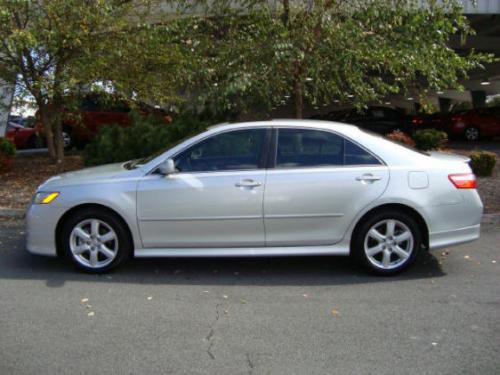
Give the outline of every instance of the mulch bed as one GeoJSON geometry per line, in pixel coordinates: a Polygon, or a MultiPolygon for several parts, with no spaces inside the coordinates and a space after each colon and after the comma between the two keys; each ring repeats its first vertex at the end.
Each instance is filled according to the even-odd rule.
{"type": "MultiPolygon", "coordinates": [[[[484,213],[500,213],[500,157],[498,157],[496,165],[492,177],[477,177],[477,189],[479,193],[484,206],[484,213]]],[[[466,155],[470,152],[470,150],[456,149],[456,148],[449,151],[466,155]]]]}
{"type": "Polygon", "coordinates": [[[83,163],[81,155],[70,155],[66,156],[63,163],[59,164],[53,164],[48,156],[42,155],[18,155],[14,160],[12,168],[9,172],[0,175],[0,208],[18,209],[22,209],[26,208],[37,188],[41,184],[51,176],[78,169],[83,168],[83,163]]]}
{"type": "MultiPolygon", "coordinates": [[[[47,156],[41,155],[26,156],[24,155],[18,155],[15,159],[11,171],[0,175],[0,208],[18,209],[22,209],[26,208],[38,186],[51,176],[73,170],[83,168],[83,163],[81,155],[72,155],[66,156],[64,162],[58,165],[54,165],[47,156]]],[[[485,207],[485,213],[500,213],[500,163],[497,163],[493,177],[483,178],[478,178],[478,190],[485,207]]],[[[454,149],[453,152],[466,153],[468,150],[460,150],[454,149]]]]}

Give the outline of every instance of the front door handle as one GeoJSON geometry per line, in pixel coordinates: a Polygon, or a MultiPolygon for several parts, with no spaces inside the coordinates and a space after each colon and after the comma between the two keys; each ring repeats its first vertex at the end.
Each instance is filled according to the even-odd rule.
{"type": "Polygon", "coordinates": [[[382,178],[383,177],[373,175],[368,173],[369,174],[364,174],[361,176],[356,177],[356,180],[362,182],[367,183],[372,183],[375,181],[381,180],[382,178]]]}
{"type": "Polygon", "coordinates": [[[258,182],[251,179],[244,179],[234,185],[237,187],[247,187],[251,188],[260,186],[263,184],[260,182],[258,182]]]}

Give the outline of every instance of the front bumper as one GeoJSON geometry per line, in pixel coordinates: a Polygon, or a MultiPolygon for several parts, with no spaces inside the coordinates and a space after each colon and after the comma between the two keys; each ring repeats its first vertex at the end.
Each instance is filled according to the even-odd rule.
{"type": "Polygon", "coordinates": [[[57,256],[56,245],[56,228],[60,218],[64,214],[65,209],[56,205],[30,205],[26,214],[26,248],[30,253],[49,256],[57,256]]]}

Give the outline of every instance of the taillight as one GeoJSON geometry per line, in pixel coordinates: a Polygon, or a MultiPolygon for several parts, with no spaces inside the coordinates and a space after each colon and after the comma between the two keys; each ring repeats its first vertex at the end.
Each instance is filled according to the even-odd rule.
{"type": "Polygon", "coordinates": [[[477,187],[475,174],[471,173],[467,173],[465,174],[450,174],[448,177],[449,179],[457,189],[474,189],[477,187]]]}
{"type": "Polygon", "coordinates": [[[412,120],[412,124],[415,125],[419,125],[423,124],[424,121],[422,119],[415,117],[413,117],[412,120]]]}
{"type": "Polygon", "coordinates": [[[460,116],[452,116],[451,120],[454,122],[463,121],[463,118],[460,116]]]}

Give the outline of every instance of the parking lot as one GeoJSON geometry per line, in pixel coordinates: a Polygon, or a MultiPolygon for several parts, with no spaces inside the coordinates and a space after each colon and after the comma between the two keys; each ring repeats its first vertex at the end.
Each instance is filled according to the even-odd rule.
{"type": "Polygon", "coordinates": [[[500,232],[497,228],[485,229],[479,242],[421,255],[417,265],[408,272],[393,278],[373,277],[354,267],[347,258],[309,258],[198,260],[135,260],[111,275],[97,276],[78,273],[60,260],[29,255],[23,248],[24,228],[22,222],[0,222],[0,347],[0,374],[81,374],[104,373],[137,374],[373,374],[497,374],[500,367],[500,258],[498,248],[500,232]]]}

